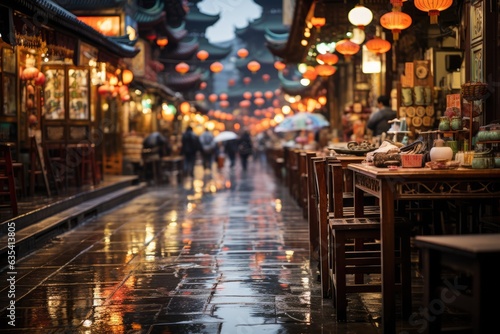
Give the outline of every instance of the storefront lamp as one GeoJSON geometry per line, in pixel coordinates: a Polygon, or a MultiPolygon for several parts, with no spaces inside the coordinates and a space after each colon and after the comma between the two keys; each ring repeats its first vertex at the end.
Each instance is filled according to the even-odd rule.
{"type": "Polygon", "coordinates": [[[127,85],[131,83],[133,79],[133,72],[127,69],[126,69],[122,71],[122,80],[123,84],[127,85]]]}
{"type": "Polygon", "coordinates": [[[430,24],[438,24],[438,18],[440,11],[446,10],[448,8],[453,4],[453,0],[414,0],[414,4],[417,9],[428,12],[430,19],[430,24]]]}
{"type": "Polygon", "coordinates": [[[385,14],[380,17],[380,25],[383,27],[392,31],[394,40],[399,40],[399,34],[402,30],[407,28],[411,25],[412,21],[411,17],[409,15],[398,10],[394,10],[385,14]]]}
{"type": "Polygon", "coordinates": [[[359,28],[364,30],[365,26],[366,26],[371,23],[371,22],[373,18],[373,14],[371,10],[360,4],[358,4],[353,9],[352,8],[348,14],[348,19],[350,23],[359,28]]]}
{"type": "Polygon", "coordinates": [[[182,114],[188,114],[190,112],[191,108],[191,106],[189,102],[185,101],[180,104],[179,108],[182,114]]]}

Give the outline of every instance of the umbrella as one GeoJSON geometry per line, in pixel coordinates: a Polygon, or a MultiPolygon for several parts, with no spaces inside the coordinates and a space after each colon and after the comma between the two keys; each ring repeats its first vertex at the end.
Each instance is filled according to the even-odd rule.
{"type": "Polygon", "coordinates": [[[235,132],[229,131],[223,131],[213,138],[215,142],[220,142],[237,139],[238,137],[238,136],[235,132]]]}
{"type": "Polygon", "coordinates": [[[314,113],[300,112],[296,114],[286,118],[273,130],[276,132],[287,132],[305,130],[315,130],[319,129],[323,127],[329,126],[329,123],[324,116],[320,114],[314,113]]]}

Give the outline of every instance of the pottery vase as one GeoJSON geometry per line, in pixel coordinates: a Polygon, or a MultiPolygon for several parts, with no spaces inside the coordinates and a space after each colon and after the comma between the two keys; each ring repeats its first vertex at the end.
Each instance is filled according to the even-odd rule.
{"type": "Polygon", "coordinates": [[[444,116],[440,118],[440,123],[439,121],[438,129],[441,131],[449,131],[450,129],[450,119],[448,117],[444,116]]]}
{"type": "Polygon", "coordinates": [[[452,160],[453,156],[453,151],[451,147],[445,146],[444,140],[440,139],[436,139],[434,142],[434,146],[431,148],[430,153],[430,158],[432,162],[439,161],[445,161],[452,160]]]}

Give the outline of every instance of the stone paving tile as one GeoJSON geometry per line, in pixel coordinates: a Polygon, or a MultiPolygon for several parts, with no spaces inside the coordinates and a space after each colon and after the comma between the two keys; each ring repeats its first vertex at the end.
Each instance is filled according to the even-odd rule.
{"type": "MultiPolygon", "coordinates": [[[[220,174],[209,175],[197,168],[195,181],[187,179],[180,184],[151,187],[147,193],[60,236],[38,251],[18,261],[16,327],[17,332],[50,333],[229,333],[381,333],[376,320],[380,313],[380,295],[362,297],[358,295],[349,296],[348,322],[336,323],[331,299],[323,299],[315,270],[316,263],[310,263],[307,220],[284,186],[274,181],[272,172],[253,164],[248,172],[223,170],[220,174]]],[[[1,319],[6,319],[6,284],[0,285],[1,319]]],[[[0,327],[1,332],[16,332],[2,320],[0,327]]],[[[409,329],[416,333],[416,328],[398,324],[398,331],[409,329]]],[[[7,277],[4,271],[0,276],[3,283],[7,277]]]]}

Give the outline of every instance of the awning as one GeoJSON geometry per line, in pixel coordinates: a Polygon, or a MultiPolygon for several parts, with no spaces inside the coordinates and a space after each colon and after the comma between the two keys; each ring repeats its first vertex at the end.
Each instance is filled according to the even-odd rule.
{"type": "Polygon", "coordinates": [[[184,100],[183,95],[162,84],[145,79],[144,78],[134,77],[134,80],[130,83],[130,88],[134,88],[141,89],[147,92],[154,93],[158,94],[165,99],[170,102],[176,103],[180,102],[184,100]]]}

